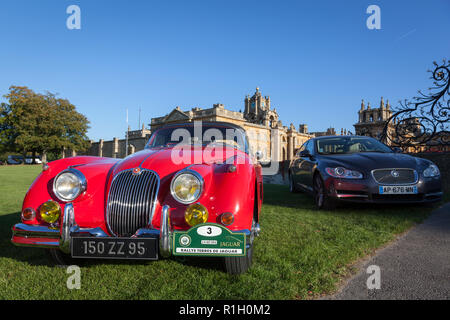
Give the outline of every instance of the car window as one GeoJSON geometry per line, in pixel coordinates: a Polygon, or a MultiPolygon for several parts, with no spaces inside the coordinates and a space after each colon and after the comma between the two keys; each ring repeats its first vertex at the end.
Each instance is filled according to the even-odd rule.
{"type": "Polygon", "coordinates": [[[298,150],[296,154],[297,157],[300,157],[300,153],[304,150],[305,150],[307,142],[305,142],[298,150]]]}
{"type": "Polygon", "coordinates": [[[306,149],[308,150],[309,154],[313,155],[314,153],[314,145],[312,140],[310,140],[307,142],[306,149]]]}
{"type": "Polygon", "coordinates": [[[317,147],[319,154],[345,154],[365,152],[379,152],[384,153],[393,152],[388,147],[376,140],[372,138],[364,137],[334,137],[330,138],[317,139],[317,147]]]}
{"type": "Polygon", "coordinates": [[[195,129],[193,125],[185,125],[179,127],[177,126],[162,128],[154,132],[146,146],[146,148],[153,148],[173,146],[180,144],[195,145],[199,144],[204,145],[212,145],[232,147],[248,153],[248,138],[244,131],[230,126],[222,125],[202,125],[199,130],[195,129]]]}

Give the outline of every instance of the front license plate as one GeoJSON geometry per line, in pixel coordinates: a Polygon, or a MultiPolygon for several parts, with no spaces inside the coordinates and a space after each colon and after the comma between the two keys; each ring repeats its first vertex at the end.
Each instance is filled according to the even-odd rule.
{"type": "Polygon", "coordinates": [[[417,186],[380,186],[379,189],[379,193],[382,194],[416,194],[418,193],[417,188],[417,186]]]}
{"type": "Polygon", "coordinates": [[[104,238],[76,237],[72,239],[72,247],[71,249],[72,257],[77,258],[88,258],[111,259],[133,259],[154,260],[158,260],[158,239],[154,238],[104,238]]]}
{"type": "Polygon", "coordinates": [[[173,255],[188,256],[246,256],[246,237],[245,233],[233,233],[228,229],[218,224],[206,223],[193,227],[185,232],[178,231],[174,233],[173,240],[173,255]]]}

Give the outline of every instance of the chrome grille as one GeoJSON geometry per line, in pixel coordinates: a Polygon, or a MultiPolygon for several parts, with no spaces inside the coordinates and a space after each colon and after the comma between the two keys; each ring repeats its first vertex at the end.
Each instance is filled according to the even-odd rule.
{"type": "Polygon", "coordinates": [[[394,185],[413,184],[417,182],[418,178],[417,172],[413,169],[395,168],[388,168],[384,169],[377,169],[372,171],[372,175],[376,182],[380,184],[387,185],[394,185]]]}
{"type": "Polygon", "coordinates": [[[142,169],[139,174],[134,174],[132,170],[125,170],[117,174],[112,181],[108,197],[107,208],[107,223],[110,230],[115,236],[124,237],[128,237],[136,233],[138,229],[148,226],[151,222],[159,186],[159,178],[153,171],[142,169]]]}

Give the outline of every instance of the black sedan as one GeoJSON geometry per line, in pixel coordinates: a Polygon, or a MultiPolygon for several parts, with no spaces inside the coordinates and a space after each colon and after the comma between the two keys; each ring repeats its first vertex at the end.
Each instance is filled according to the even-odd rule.
{"type": "Polygon", "coordinates": [[[362,136],[327,136],[310,139],[299,149],[290,165],[289,170],[290,192],[307,191],[314,195],[316,206],[321,209],[333,209],[338,201],[360,202],[367,203],[426,203],[438,201],[442,198],[440,172],[437,166],[428,160],[396,152],[376,139],[362,136]]]}

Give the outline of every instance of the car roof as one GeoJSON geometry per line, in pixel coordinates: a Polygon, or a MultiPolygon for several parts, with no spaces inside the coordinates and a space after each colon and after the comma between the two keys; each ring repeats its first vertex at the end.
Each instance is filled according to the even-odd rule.
{"type": "Polygon", "coordinates": [[[327,136],[323,136],[312,138],[316,140],[317,140],[325,138],[338,138],[342,137],[353,138],[373,138],[368,136],[352,135],[331,135],[327,136]]]}

